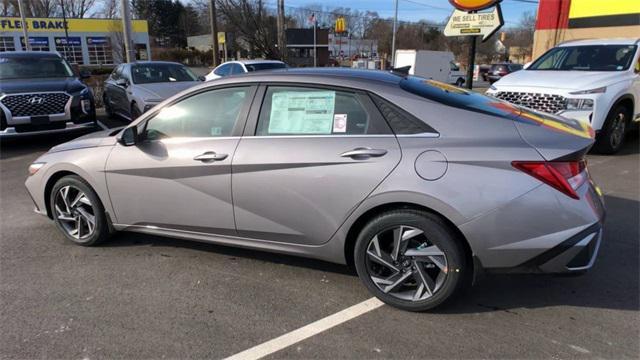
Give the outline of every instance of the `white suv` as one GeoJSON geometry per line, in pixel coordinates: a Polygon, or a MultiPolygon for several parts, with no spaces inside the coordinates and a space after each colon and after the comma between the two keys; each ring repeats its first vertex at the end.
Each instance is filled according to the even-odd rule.
{"type": "Polygon", "coordinates": [[[625,132],[629,129],[631,122],[640,120],[640,54],[639,47],[640,39],[605,39],[583,40],[567,42],[549,50],[523,70],[509,74],[493,84],[487,92],[489,95],[536,110],[555,114],[589,123],[597,133],[595,149],[601,153],[612,154],[618,151],[623,145],[625,132]]]}

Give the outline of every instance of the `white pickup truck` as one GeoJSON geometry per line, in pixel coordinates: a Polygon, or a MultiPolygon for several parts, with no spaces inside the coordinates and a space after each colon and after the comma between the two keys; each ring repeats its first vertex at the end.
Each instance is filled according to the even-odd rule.
{"type": "Polygon", "coordinates": [[[521,71],[514,72],[502,78],[491,86],[487,94],[506,101],[540,111],[559,115],[590,123],[596,133],[595,151],[607,154],[613,154],[620,150],[624,142],[625,134],[634,121],[640,121],[640,39],[601,39],[570,41],[551,49],[521,71]]]}

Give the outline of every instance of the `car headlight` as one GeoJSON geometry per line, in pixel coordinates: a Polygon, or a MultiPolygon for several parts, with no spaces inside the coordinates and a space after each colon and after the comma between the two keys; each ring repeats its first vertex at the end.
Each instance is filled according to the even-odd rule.
{"type": "Polygon", "coordinates": [[[499,90],[493,85],[492,84],[489,88],[489,89],[494,91],[499,90]]]}
{"type": "Polygon", "coordinates": [[[573,95],[578,95],[593,94],[604,93],[606,90],[606,86],[604,86],[602,87],[596,88],[588,90],[584,90],[572,92],[569,93],[573,95]]]}
{"type": "Polygon", "coordinates": [[[566,102],[566,106],[567,110],[592,110],[593,108],[594,103],[593,99],[585,99],[569,98],[566,102]]]}
{"type": "Polygon", "coordinates": [[[35,162],[29,165],[28,172],[30,176],[33,175],[39,171],[46,163],[44,162],[35,162]]]}

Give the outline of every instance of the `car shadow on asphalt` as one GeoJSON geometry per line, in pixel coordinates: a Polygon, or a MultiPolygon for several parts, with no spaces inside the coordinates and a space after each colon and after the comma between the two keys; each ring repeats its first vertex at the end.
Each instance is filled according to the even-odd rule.
{"type": "Polygon", "coordinates": [[[30,134],[23,134],[14,137],[4,138],[0,139],[0,160],[9,159],[25,155],[34,154],[38,152],[46,152],[52,147],[62,143],[70,141],[80,136],[101,130],[101,128],[97,127],[92,129],[82,129],[56,133],[32,135],[30,134]]]}
{"type": "MultiPolygon", "coordinates": [[[[473,313],[501,311],[517,314],[518,309],[527,308],[540,308],[556,306],[567,306],[627,310],[638,310],[640,302],[640,251],[639,244],[640,226],[637,220],[640,216],[640,205],[638,201],[610,196],[605,199],[608,211],[608,217],[604,227],[605,231],[598,258],[593,268],[585,274],[577,276],[534,274],[529,275],[507,274],[493,274],[481,275],[473,287],[464,293],[457,301],[433,311],[435,313],[473,313]]],[[[242,257],[270,263],[307,268],[315,270],[356,276],[355,272],[346,266],[305,258],[205,243],[132,233],[123,232],[116,235],[102,247],[136,246],[153,246],[185,248],[220,254],[231,257],[242,257]]]]}

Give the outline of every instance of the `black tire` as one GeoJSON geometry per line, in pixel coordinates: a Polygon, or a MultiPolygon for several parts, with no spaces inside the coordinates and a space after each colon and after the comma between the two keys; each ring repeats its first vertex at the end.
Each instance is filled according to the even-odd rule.
{"type": "Polygon", "coordinates": [[[137,105],[135,102],[131,104],[131,112],[130,110],[131,117],[131,121],[136,120],[141,114],[140,110],[139,110],[137,105]]]}
{"type": "Polygon", "coordinates": [[[461,78],[457,79],[457,80],[455,84],[456,86],[460,87],[464,84],[465,80],[461,78]]]}
{"type": "Polygon", "coordinates": [[[409,209],[400,209],[387,212],[377,216],[367,223],[360,233],[356,242],[354,258],[358,275],[370,292],[382,301],[397,308],[410,311],[424,311],[435,308],[446,301],[450,301],[470,284],[470,280],[473,274],[473,268],[471,264],[467,264],[464,247],[457,235],[442,218],[429,212],[409,209]],[[423,231],[424,237],[443,252],[446,257],[446,276],[440,287],[430,297],[420,300],[405,300],[388,293],[383,292],[371,279],[367,262],[367,250],[375,237],[382,233],[400,225],[412,227],[423,231]]]}
{"type": "Polygon", "coordinates": [[[58,180],[53,186],[49,200],[50,204],[50,208],[56,225],[66,238],[79,245],[86,246],[92,246],[97,245],[109,238],[110,232],[104,208],[100,200],[94,190],[81,177],[74,175],[69,175],[58,180]],[[69,185],[82,191],[90,201],[93,209],[93,214],[95,218],[95,227],[93,233],[86,238],[82,239],[76,238],[69,234],[62,221],[57,217],[56,210],[56,197],[61,189],[69,185]]]}
{"type": "Polygon", "coordinates": [[[594,147],[596,152],[609,155],[617,153],[624,145],[624,139],[630,124],[631,112],[624,105],[615,105],[609,113],[602,129],[598,135],[594,147]]]}

